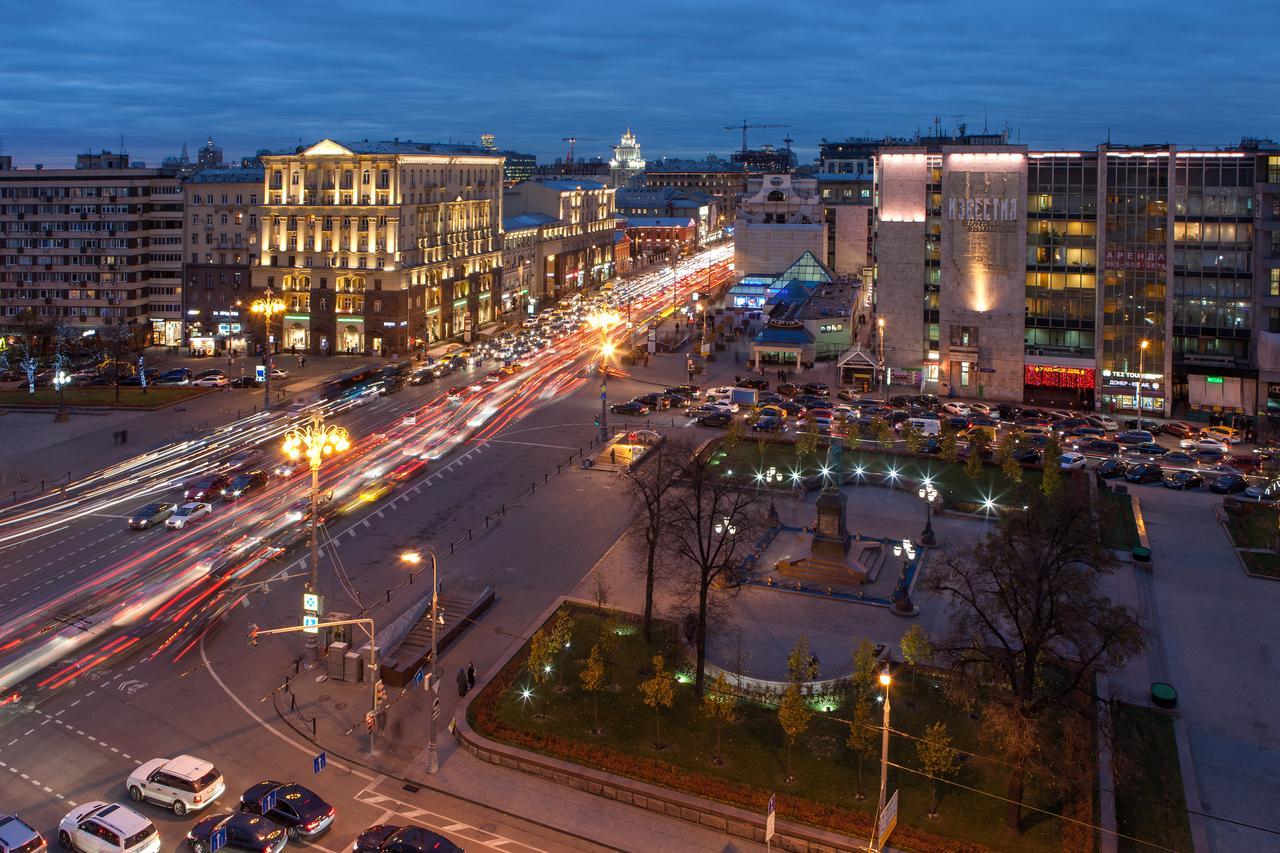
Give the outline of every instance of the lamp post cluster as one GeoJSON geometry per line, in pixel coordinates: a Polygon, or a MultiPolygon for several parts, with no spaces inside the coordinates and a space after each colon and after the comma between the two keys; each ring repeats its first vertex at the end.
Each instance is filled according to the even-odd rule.
{"type": "Polygon", "coordinates": [[[274,343],[271,332],[272,328],[272,317],[277,314],[282,314],[287,309],[284,301],[274,296],[271,289],[267,288],[265,296],[252,302],[249,307],[252,313],[262,315],[264,322],[263,360],[265,370],[264,375],[264,411],[269,410],[271,402],[270,389],[270,382],[273,365],[273,355],[274,343]]]}
{"type": "Polygon", "coordinates": [[[58,402],[58,409],[55,415],[55,422],[64,422],[69,419],[69,415],[65,406],[64,397],[64,390],[66,385],[70,384],[71,379],[64,369],[59,368],[56,372],[52,380],[53,385],[57,389],[59,397],[58,402]]]}
{"type": "MultiPolygon", "coordinates": [[[[350,448],[348,432],[344,428],[325,424],[321,412],[315,411],[308,423],[290,430],[285,434],[282,450],[290,459],[299,460],[305,457],[309,464],[311,475],[309,540],[310,544],[310,571],[308,585],[309,593],[319,595],[318,578],[319,473],[324,457],[345,452],[350,448]]],[[[316,633],[309,633],[306,642],[307,651],[313,663],[320,658],[316,633]]]]}
{"type": "Polygon", "coordinates": [[[926,502],[926,524],[920,539],[922,545],[926,547],[934,547],[937,543],[936,537],[932,527],[932,508],[939,493],[930,480],[925,480],[917,490],[917,496],[926,502]]]}
{"type": "Polygon", "coordinates": [[[619,317],[616,313],[609,311],[602,311],[593,315],[590,320],[591,325],[599,329],[601,334],[600,345],[600,360],[599,367],[601,378],[601,412],[599,418],[599,437],[602,444],[608,440],[607,410],[607,399],[608,359],[615,353],[615,347],[608,337],[610,328],[619,322],[619,317]]]}

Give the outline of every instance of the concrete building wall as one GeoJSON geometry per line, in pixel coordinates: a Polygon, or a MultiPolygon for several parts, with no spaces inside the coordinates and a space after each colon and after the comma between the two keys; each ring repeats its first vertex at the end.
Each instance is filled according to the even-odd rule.
{"type": "Polygon", "coordinates": [[[874,293],[877,320],[883,320],[883,349],[885,365],[894,370],[922,370],[926,360],[924,317],[926,186],[928,175],[928,162],[924,151],[884,154],[877,175],[879,213],[876,228],[875,260],[877,272],[874,293]]]}
{"type": "Polygon", "coordinates": [[[835,238],[833,271],[840,275],[860,276],[865,268],[871,264],[872,253],[870,224],[873,220],[873,209],[868,205],[840,205],[833,208],[835,212],[835,238]]]}

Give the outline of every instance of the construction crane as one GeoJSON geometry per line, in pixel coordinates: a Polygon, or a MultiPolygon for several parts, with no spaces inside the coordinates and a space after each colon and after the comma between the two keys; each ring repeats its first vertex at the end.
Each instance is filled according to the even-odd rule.
{"type": "Polygon", "coordinates": [[[570,166],[574,163],[574,147],[577,141],[577,137],[564,137],[561,141],[569,143],[568,153],[567,157],[566,164],[570,166]]]}
{"type": "Polygon", "coordinates": [[[742,153],[748,152],[747,139],[747,130],[759,128],[788,128],[789,124],[750,124],[744,119],[740,125],[727,126],[723,129],[734,131],[740,130],[742,134],[742,153]]]}

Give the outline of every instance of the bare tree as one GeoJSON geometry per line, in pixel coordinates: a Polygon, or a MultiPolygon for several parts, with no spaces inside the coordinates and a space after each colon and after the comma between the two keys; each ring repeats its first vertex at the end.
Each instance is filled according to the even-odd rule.
{"type": "MultiPolygon", "coordinates": [[[[984,730],[1006,754],[1012,767],[1007,785],[1007,825],[1018,831],[1027,769],[1075,714],[1087,714],[1095,675],[1117,667],[1144,647],[1143,632],[1133,612],[1098,593],[1098,580],[1115,568],[1110,553],[1102,548],[1084,488],[1064,488],[1050,498],[1034,492],[1027,511],[1007,513],[989,538],[970,549],[949,556],[927,581],[932,588],[951,597],[953,613],[950,635],[937,644],[936,654],[951,665],[957,677],[948,681],[965,703],[983,708],[984,730]]],[[[1055,767],[1052,776],[1068,778],[1071,768],[1055,767]]],[[[1044,750],[1061,762],[1057,749],[1044,750]]]]}
{"type": "Polygon", "coordinates": [[[625,470],[624,475],[631,484],[634,496],[642,511],[642,530],[645,547],[644,579],[645,583],[645,600],[642,623],[642,632],[646,643],[652,643],[652,623],[655,581],[658,569],[657,552],[671,512],[666,499],[692,454],[686,446],[669,442],[657,448],[642,464],[625,470]]]}
{"type": "Polygon", "coordinates": [[[110,327],[104,342],[108,356],[112,363],[115,402],[119,401],[121,379],[127,376],[133,366],[135,355],[141,353],[147,343],[149,332],[148,327],[138,324],[123,324],[110,327]]]}
{"type": "Polygon", "coordinates": [[[759,523],[758,495],[741,489],[738,483],[711,464],[710,454],[694,454],[688,461],[680,487],[669,494],[666,501],[670,520],[664,530],[664,543],[690,570],[689,585],[698,598],[695,625],[696,668],[695,689],[700,698],[704,692],[706,648],[710,598],[713,587],[725,577],[745,549],[759,523]]]}

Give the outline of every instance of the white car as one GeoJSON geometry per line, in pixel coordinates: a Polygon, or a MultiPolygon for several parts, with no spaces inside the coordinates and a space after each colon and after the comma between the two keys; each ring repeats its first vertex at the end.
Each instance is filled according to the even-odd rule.
{"type": "Polygon", "coordinates": [[[210,503],[200,502],[189,502],[180,506],[165,522],[166,527],[170,529],[182,529],[187,525],[211,513],[212,507],[210,503]]]}
{"type": "Polygon", "coordinates": [[[1199,438],[1187,438],[1183,439],[1179,442],[1179,446],[1183,449],[1198,451],[1207,451],[1222,454],[1224,455],[1230,453],[1230,446],[1222,441],[1212,438],[1203,437],[1199,438]]]}
{"type": "Polygon", "coordinates": [[[1119,431],[1119,426],[1115,420],[1109,416],[1097,414],[1099,415],[1090,415],[1086,417],[1087,422],[1091,425],[1105,430],[1109,432],[1114,432],[1119,431]]]}
{"type": "Polygon", "coordinates": [[[124,805],[95,801],[76,806],[59,823],[59,843],[62,848],[80,853],[158,853],[161,843],[159,833],[151,821],[124,805]]]}
{"type": "Polygon", "coordinates": [[[972,403],[968,405],[971,412],[995,419],[999,420],[999,412],[993,407],[983,403],[972,403]]]}
{"type": "Polygon", "coordinates": [[[273,368],[270,372],[270,379],[280,380],[289,377],[289,371],[279,368],[273,368]]]}
{"type": "Polygon", "coordinates": [[[203,809],[224,792],[225,784],[222,774],[208,761],[184,753],[172,759],[156,758],[141,764],[129,775],[126,784],[131,799],[135,802],[147,801],[170,808],[176,816],[203,809]]]}
{"type": "Polygon", "coordinates": [[[1061,454],[1059,458],[1059,464],[1061,469],[1066,470],[1071,470],[1084,469],[1086,464],[1086,458],[1082,453],[1072,451],[1061,454]]]}
{"type": "Polygon", "coordinates": [[[197,387],[225,387],[229,384],[226,376],[221,374],[215,374],[201,377],[192,381],[192,386],[197,387]]]}
{"type": "Polygon", "coordinates": [[[967,416],[971,414],[971,408],[966,404],[961,402],[949,401],[942,404],[942,410],[949,414],[959,416],[967,416]]]}
{"type": "Polygon", "coordinates": [[[15,815],[0,814],[0,853],[44,853],[47,849],[47,844],[39,832],[15,815]]]}

